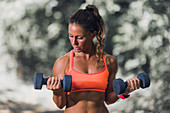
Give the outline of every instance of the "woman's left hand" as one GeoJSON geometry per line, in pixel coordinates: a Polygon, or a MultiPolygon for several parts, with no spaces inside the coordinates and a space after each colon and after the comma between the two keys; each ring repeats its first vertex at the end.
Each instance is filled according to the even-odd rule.
{"type": "Polygon", "coordinates": [[[128,78],[127,83],[128,85],[126,89],[125,94],[128,94],[134,91],[135,90],[140,88],[140,80],[137,78],[133,77],[129,79],[128,78]]]}

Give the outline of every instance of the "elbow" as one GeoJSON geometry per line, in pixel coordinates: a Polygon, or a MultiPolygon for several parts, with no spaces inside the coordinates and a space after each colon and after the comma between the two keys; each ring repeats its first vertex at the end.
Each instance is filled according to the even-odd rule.
{"type": "Polygon", "coordinates": [[[107,101],[105,103],[108,105],[112,104],[111,103],[107,101]]]}
{"type": "Polygon", "coordinates": [[[53,100],[55,104],[59,109],[63,109],[65,107],[66,103],[67,102],[60,99],[59,100],[53,97],[53,100]]]}
{"type": "Polygon", "coordinates": [[[60,109],[63,109],[64,108],[66,104],[58,102],[55,102],[56,106],[60,109]]]}
{"type": "Polygon", "coordinates": [[[109,94],[108,94],[105,99],[105,103],[108,105],[115,103],[119,98],[114,92],[109,94]]]}
{"type": "Polygon", "coordinates": [[[111,104],[107,101],[104,102],[108,105],[109,105],[111,104]]]}
{"type": "Polygon", "coordinates": [[[62,109],[66,106],[64,105],[57,105],[56,103],[56,106],[60,109],[62,109]]]}
{"type": "Polygon", "coordinates": [[[112,101],[106,101],[104,102],[108,105],[115,103],[115,101],[110,102],[112,101]]]}
{"type": "Polygon", "coordinates": [[[116,96],[108,98],[105,99],[105,103],[108,105],[115,103],[119,98],[116,96]]]}

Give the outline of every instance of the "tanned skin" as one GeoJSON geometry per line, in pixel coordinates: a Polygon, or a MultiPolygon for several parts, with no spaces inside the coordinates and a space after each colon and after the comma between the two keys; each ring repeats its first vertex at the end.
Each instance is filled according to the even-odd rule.
{"type": "MultiPolygon", "coordinates": [[[[112,56],[108,54],[104,53],[105,58],[107,66],[109,72],[108,85],[106,90],[105,93],[101,92],[93,91],[89,91],[73,92],[69,94],[64,93],[60,85],[60,80],[63,79],[64,75],[68,72],[70,63],[70,52],[65,55],[57,60],[54,65],[53,72],[53,77],[50,77],[47,82],[47,89],[52,90],[53,92],[53,100],[56,105],[61,109],[66,106],[65,113],[107,113],[109,112],[106,107],[104,103],[108,104],[108,105],[113,103],[117,101],[120,97],[114,93],[112,85],[112,81],[115,79],[118,68],[117,62],[115,58],[112,56]]],[[[101,71],[104,67],[104,65],[102,66],[97,66],[97,59],[95,53],[95,47],[93,42],[93,38],[95,38],[96,34],[96,32],[91,33],[85,30],[80,26],[74,23],[69,25],[69,39],[74,49],[73,67],[76,71],[84,73],[96,73],[101,71]]],[[[137,89],[139,89],[140,85],[140,80],[134,77],[127,80],[128,86],[126,93],[127,94],[137,89]]]]}

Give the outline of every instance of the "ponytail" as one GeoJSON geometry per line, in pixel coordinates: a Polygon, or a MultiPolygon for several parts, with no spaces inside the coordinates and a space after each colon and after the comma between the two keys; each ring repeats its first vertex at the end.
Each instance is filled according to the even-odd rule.
{"type": "Polygon", "coordinates": [[[93,5],[87,5],[86,7],[86,11],[87,10],[96,16],[97,20],[96,22],[98,27],[97,35],[97,39],[96,54],[96,58],[97,56],[99,63],[103,58],[103,47],[104,43],[105,31],[105,27],[104,22],[102,18],[99,13],[98,9],[93,5]]]}

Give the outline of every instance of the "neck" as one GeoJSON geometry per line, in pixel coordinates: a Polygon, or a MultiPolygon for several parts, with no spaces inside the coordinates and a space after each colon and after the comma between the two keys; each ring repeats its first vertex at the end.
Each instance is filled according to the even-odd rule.
{"type": "Polygon", "coordinates": [[[96,53],[96,49],[94,43],[92,43],[91,47],[86,50],[79,53],[76,53],[77,55],[85,58],[86,59],[90,59],[90,57],[95,55],[96,53]]]}

